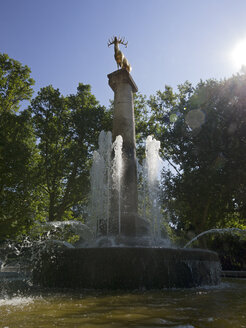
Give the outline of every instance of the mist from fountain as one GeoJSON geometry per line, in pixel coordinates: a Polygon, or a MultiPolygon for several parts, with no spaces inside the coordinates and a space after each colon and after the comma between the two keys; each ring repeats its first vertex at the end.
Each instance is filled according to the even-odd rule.
{"type": "MultiPolygon", "coordinates": [[[[121,235],[121,203],[122,199],[121,190],[121,180],[124,167],[124,160],[122,154],[122,149],[124,140],[121,136],[117,136],[113,144],[111,132],[101,131],[99,138],[99,149],[93,153],[93,164],[90,172],[91,176],[91,192],[88,224],[94,232],[95,239],[91,243],[83,244],[82,247],[98,246],[102,245],[105,246],[105,234],[107,237],[107,246],[124,246],[123,238],[119,238],[121,235]],[[116,209],[118,210],[114,212],[114,217],[110,219],[110,209],[112,209],[112,201],[117,203],[116,209]],[[110,232],[113,230],[117,232],[113,236],[110,232]],[[117,229],[112,229],[111,224],[117,229]],[[102,235],[102,231],[107,232],[102,235]],[[112,154],[114,155],[112,160],[112,154]]],[[[163,228],[160,201],[160,189],[159,185],[160,171],[163,165],[163,162],[159,155],[160,146],[160,142],[149,135],[146,140],[146,157],[142,166],[138,165],[140,180],[142,181],[139,192],[139,211],[142,215],[142,219],[149,225],[149,234],[141,237],[135,237],[135,244],[158,246],[170,246],[170,242],[161,238],[161,231],[163,228]]]]}
{"type": "Polygon", "coordinates": [[[93,156],[93,163],[90,172],[90,177],[91,189],[90,193],[89,216],[89,220],[88,224],[94,233],[94,237],[98,237],[101,228],[106,227],[107,235],[109,232],[110,200],[111,178],[111,167],[112,145],[112,133],[102,131],[99,136],[99,147],[98,151],[94,151],[93,156]]]}

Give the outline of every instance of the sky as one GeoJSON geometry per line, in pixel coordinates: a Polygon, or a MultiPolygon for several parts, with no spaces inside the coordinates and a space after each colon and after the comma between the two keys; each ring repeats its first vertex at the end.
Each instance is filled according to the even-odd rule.
{"type": "Polygon", "coordinates": [[[148,96],[156,93],[157,90],[164,90],[166,84],[175,87],[189,79],[195,86],[201,79],[205,80],[211,78],[221,79],[229,77],[238,72],[240,68],[240,63],[233,61],[231,54],[240,41],[246,39],[246,0],[126,0],[122,1],[110,0],[0,0],[0,53],[6,53],[11,57],[30,67],[32,76],[36,82],[34,88],[36,94],[40,88],[51,84],[54,88],[58,88],[63,95],[75,94],[79,82],[91,85],[93,94],[102,105],[109,106],[109,99],[113,99],[113,93],[108,84],[107,75],[117,69],[114,57],[113,46],[107,47],[108,39],[115,35],[125,37],[128,42],[128,48],[120,47],[132,66],[131,74],[140,92],[148,96]]]}

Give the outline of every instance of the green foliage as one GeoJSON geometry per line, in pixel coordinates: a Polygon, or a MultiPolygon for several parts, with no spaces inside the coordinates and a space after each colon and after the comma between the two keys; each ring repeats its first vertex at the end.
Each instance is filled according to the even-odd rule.
{"type": "Polygon", "coordinates": [[[170,165],[166,169],[163,178],[163,195],[164,206],[169,209],[170,219],[176,229],[198,233],[210,228],[245,224],[245,203],[246,174],[244,167],[246,160],[246,97],[244,91],[246,87],[246,75],[242,74],[223,81],[209,80],[205,82],[200,82],[195,89],[187,82],[179,87],[176,94],[168,87],[163,93],[158,92],[156,97],[152,97],[149,102],[152,112],[151,120],[155,127],[157,137],[161,142],[164,149],[164,158],[170,165]]]}
{"type": "Polygon", "coordinates": [[[88,194],[89,186],[89,176],[90,158],[97,142],[100,130],[107,128],[110,123],[110,119],[104,107],[100,106],[92,94],[88,85],[79,84],[76,95],[71,95],[67,97],[63,97],[59,91],[50,86],[41,89],[37,96],[32,102],[31,109],[33,113],[33,119],[36,133],[38,140],[38,147],[40,151],[40,160],[38,166],[38,170],[40,179],[39,186],[43,193],[43,197],[47,199],[46,206],[46,217],[49,221],[60,220],[65,220],[73,218],[71,208],[84,202],[88,194]]]}
{"type": "Polygon", "coordinates": [[[37,156],[35,140],[32,128],[30,113],[26,110],[17,115],[15,112],[19,109],[22,100],[29,100],[33,92],[31,86],[35,83],[30,77],[30,70],[27,66],[23,66],[18,61],[11,59],[5,54],[0,54],[0,239],[17,235],[25,230],[31,224],[33,217],[31,208],[33,200],[35,161],[37,156]]]}
{"type": "Polygon", "coordinates": [[[34,80],[30,76],[30,70],[28,66],[24,66],[19,62],[13,59],[9,58],[7,54],[0,54],[0,112],[13,112],[18,111],[21,101],[30,99],[32,95],[33,91],[31,87],[34,83],[34,80]]]}
{"type": "Polygon", "coordinates": [[[6,54],[0,54],[0,239],[17,237],[20,233],[25,233],[36,222],[44,222],[48,220],[60,220],[81,219],[81,210],[86,202],[89,188],[89,171],[92,153],[97,145],[98,135],[102,129],[109,130],[112,122],[111,113],[106,111],[97,101],[91,93],[90,86],[79,84],[76,94],[65,97],[51,86],[41,89],[36,98],[32,102],[28,109],[16,114],[23,100],[30,100],[33,91],[31,87],[35,82],[30,77],[30,69],[17,61],[9,58],[6,54]]]}
{"type": "Polygon", "coordinates": [[[230,234],[217,235],[212,238],[210,237],[207,241],[207,247],[211,250],[215,251],[218,253],[223,270],[246,270],[246,244],[245,231],[244,233],[230,234]]]}
{"type": "Polygon", "coordinates": [[[146,96],[143,95],[139,93],[135,94],[134,95],[134,105],[135,123],[136,135],[137,153],[137,157],[140,161],[141,162],[144,157],[145,149],[145,141],[148,135],[151,134],[151,126],[149,120],[149,109],[147,103],[146,96]]]}
{"type": "Polygon", "coordinates": [[[35,174],[35,161],[37,157],[35,139],[33,134],[30,115],[27,111],[23,111],[19,116],[8,112],[0,114],[0,238],[14,236],[24,231],[33,221],[32,205],[34,200],[35,174]]]}

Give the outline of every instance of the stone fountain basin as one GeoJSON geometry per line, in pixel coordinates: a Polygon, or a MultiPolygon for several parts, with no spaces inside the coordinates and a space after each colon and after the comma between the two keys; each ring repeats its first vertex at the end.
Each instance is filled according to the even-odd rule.
{"type": "Polygon", "coordinates": [[[85,248],[65,249],[57,250],[55,254],[47,251],[43,252],[33,272],[33,282],[44,287],[81,289],[85,288],[94,289],[150,289],[194,287],[204,285],[215,285],[220,282],[221,268],[217,253],[210,251],[198,249],[186,249],[143,247],[107,247],[103,248],[85,248]]]}

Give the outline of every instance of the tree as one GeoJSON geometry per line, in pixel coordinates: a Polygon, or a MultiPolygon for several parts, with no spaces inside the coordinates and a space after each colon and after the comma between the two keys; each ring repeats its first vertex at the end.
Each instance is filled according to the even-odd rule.
{"type": "Polygon", "coordinates": [[[151,97],[149,102],[152,112],[151,119],[157,133],[157,137],[161,142],[164,149],[164,157],[169,164],[163,177],[163,194],[164,204],[169,210],[170,219],[176,228],[186,231],[192,231],[196,234],[210,228],[219,227],[245,225],[245,200],[246,177],[244,166],[246,159],[246,98],[245,94],[246,74],[239,74],[229,79],[221,81],[211,80],[200,82],[195,89],[188,82],[178,87],[178,92],[174,93],[168,86],[164,92],[158,92],[156,97],[151,97]]]}
{"type": "Polygon", "coordinates": [[[140,93],[136,93],[138,94],[134,94],[134,105],[135,123],[136,139],[137,157],[140,162],[142,162],[142,160],[145,156],[145,143],[147,136],[151,134],[153,132],[151,123],[149,119],[149,115],[150,115],[146,97],[140,93]]]}
{"type": "Polygon", "coordinates": [[[0,115],[0,238],[13,237],[23,232],[30,226],[34,219],[32,210],[34,199],[35,175],[36,147],[35,138],[33,134],[30,115],[26,110],[17,116],[10,113],[5,113],[0,115]]]}
{"type": "Polygon", "coordinates": [[[33,219],[32,212],[33,193],[34,181],[33,177],[35,162],[36,151],[35,138],[33,133],[30,114],[27,110],[23,111],[19,114],[15,113],[21,105],[21,101],[30,99],[33,91],[31,87],[34,83],[30,76],[30,69],[17,61],[9,58],[6,54],[0,54],[0,239],[16,236],[19,233],[24,231],[28,225],[30,225],[33,219]]]}
{"type": "Polygon", "coordinates": [[[6,112],[15,112],[19,110],[20,105],[21,101],[30,99],[32,95],[33,91],[31,87],[34,85],[34,80],[30,76],[31,71],[28,66],[24,66],[19,62],[13,59],[9,58],[7,54],[0,54],[0,107],[1,113],[6,112]]]}
{"type": "Polygon", "coordinates": [[[47,212],[46,216],[48,221],[61,220],[71,218],[71,209],[85,201],[88,194],[89,186],[89,170],[90,158],[97,142],[100,131],[106,127],[110,120],[108,117],[104,107],[100,106],[95,97],[91,94],[89,85],[79,84],[76,95],[71,95],[67,97],[63,97],[58,90],[50,86],[41,89],[37,96],[32,102],[31,108],[34,115],[33,116],[36,134],[39,141],[38,146],[41,158],[39,164],[40,187],[42,188],[44,197],[47,197],[47,212]]]}

